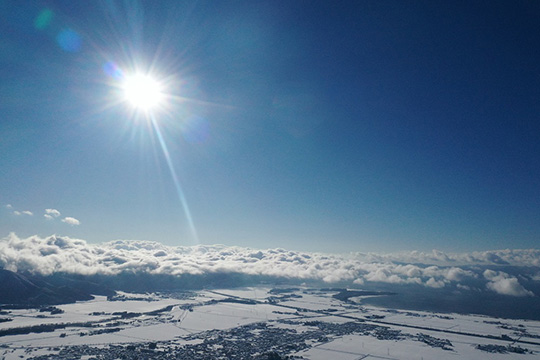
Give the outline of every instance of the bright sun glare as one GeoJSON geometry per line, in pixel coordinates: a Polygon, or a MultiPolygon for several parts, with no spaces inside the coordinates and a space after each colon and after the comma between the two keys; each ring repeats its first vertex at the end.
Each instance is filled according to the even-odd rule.
{"type": "Polygon", "coordinates": [[[125,78],[122,86],[124,93],[125,100],[135,107],[139,109],[147,111],[151,110],[162,103],[164,97],[161,84],[149,75],[141,74],[134,74],[125,78]]]}

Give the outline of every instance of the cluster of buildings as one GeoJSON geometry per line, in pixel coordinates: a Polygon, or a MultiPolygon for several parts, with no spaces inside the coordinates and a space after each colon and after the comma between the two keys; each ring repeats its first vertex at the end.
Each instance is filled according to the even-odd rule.
{"type": "MultiPolygon", "coordinates": [[[[61,360],[84,358],[90,360],[143,359],[155,359],[160,360],[183,359],[205,360],[216,359],[267,359],[271,360],[284,359],[302,359],[302,357],[291,355],[310,348],[315,345],[328,342],[337,337],[353,334],[374,336],[378,339],[393,340],[397,341],[405,338],[399,331],[383,326],[358,322],[335,323],[323,321],[307,321],[303,319],[286,319],[272,323],[262,322],[245,325],[225,330],[211,330],[186,336],[177,340],[160,342],[140,343],[125,345],[111,345],[99,347],[79,346],[71,346],[60,349],[55,358],[61,360]]],[[[46,356],[35,356],[31,360],[44,360],[50,358],[46,356]]],[[[432,343],[438,339],[432,338],[432,343]]]]}

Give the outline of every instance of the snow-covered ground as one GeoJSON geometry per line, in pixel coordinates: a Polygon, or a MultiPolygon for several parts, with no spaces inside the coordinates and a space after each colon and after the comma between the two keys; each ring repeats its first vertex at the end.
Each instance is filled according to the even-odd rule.
{"type": "Polygon", "coordinates": [[[255,358],[269,352],[309,359],[442,359],[531,359],[540,357],[540,321],[501,319],[475,315],[443,314],[363,306],[361,301],[342,301],[333,297],[338,291],[310,289],[274,289],[258,287],[254,288],[205,290],[185,296],[170,294],[136,294],[120,293],[115,302],[98,295],[94,300],[41,309],[4,309],[2,317],[12,320],[0,323],[0,359],[93,358],[99,359],[109,355],[128,356],[151,352],[153,358],[164,359],[179,353],[188,358],[203,358],[205,354],[217,358],[225,358],[227,353],[239,354],[238,358],[255,358]]]}

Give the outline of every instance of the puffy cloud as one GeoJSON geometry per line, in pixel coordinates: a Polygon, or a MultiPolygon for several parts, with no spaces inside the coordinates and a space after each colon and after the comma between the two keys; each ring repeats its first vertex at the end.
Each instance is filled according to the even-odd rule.
{"type": "MultiPolygon", "coordinates": [[[[304,281],[345,282],[358,285],[377,283],[400,285],[420,285],[430,288],[452,287],[461,290],[484,288],[502,294],[517,296],[533,295],[520,284],[517,278],[505,273],[477,266],[463,267],[455,265],[449,266],[391,261],[396,255],[371,254],[369,258],[365,256],[312,253],[279,249],[256,250],[247,248],[219,245],[203,245],[170,247],[157,242],[119,240],[101,244],[88,244],[86,241],[53,235],[45,238],[34,236],[21,240],[14,233],[0,240],[0,266],[9,270],[48,274],[59,272],[83,274],[117,274],[123,272],[176,275],[189,274],[237,273],[246,275],[279,277],[304,281]]],[[[527,255],[517,252],[513,255],[523,258],[535,256],[534,249],[527,255]]],[[[436,253],[438,258],[451,259],[452,255],[436,253]]]]}
{"type": "Polygon", "coordinates": [[[5,208],[11,211],[14,215],[19,216],[25,215],[29,216],[33,216],[33,212],[32,212],[28,210],[15,210],[13,206],[11,204],[7,204],[6,203],[5,208]]]}
{"type": "Polygon", "coordinates": [[[487,288],[499,294],[504,295],[516,296],[520,297],[527,296],[534,296],[534,293],[524,288],[519,282],[517,278],[506,273],[501,271],[494,271],[489,269],[484,271],[483,275],[489,281],[486,285],[487,288]]]}
{"type": "Polygon", "coordinates": [[[471,271],[467,271],[457,267],[453,267],[449,269],[448,269],[446,273],[445,278],[450,281],[454,281],[458,282],[469,276],[474,276],[474,275],[471,271]]]}
{"type": "Polygon", "coordinates": [[[445,282],[440,280],[434,280],[436,279],[432,277],[428,279],[426,283],[426,286],[434,288],[442,288],[445,286],[445,282]]]}
{"type": "Polygon", "coordinates": [[[99,264],[99,258],[95,249],[82,240],[71,239],[64,237],[51,236],[46,238],[42,238],[34,236],[25,239],[21,239],[11,233],[8,237],[0,240],[0,267],[13,271],[25,271],[47,275],[57,272],[61,272],[85,274],[93,274],[97,273],[108,274],[113,273],[107,266],[99,264]]]}
{"type": "Polygon", "coordinates": [[[80,225],[80,221],[78,219],[71,217],[66,217],[61,220],[61,221],[68,224],[73,226],[77,226],[80,225]]]}
{"type": "Polygon", "coordinates": [[[45,209],[45,214],[44,216],[48,219],[52,219],[60,216],[61,214],[58,210],[54,209],[47,208],[49,209],[45,209]]]}

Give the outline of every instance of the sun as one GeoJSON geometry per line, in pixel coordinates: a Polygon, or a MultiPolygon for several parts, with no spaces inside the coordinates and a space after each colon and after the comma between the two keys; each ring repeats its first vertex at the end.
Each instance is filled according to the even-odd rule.
{"type": "Polygon", "coordinates": [[[146,74],[137,73],[132,75],[127,75],[123,80],[122,87],[124,98],[131,106],[144,111],[150,111],[163,104],[164,98],[163,87],[156,79],[151,76],[146,74]]]}

